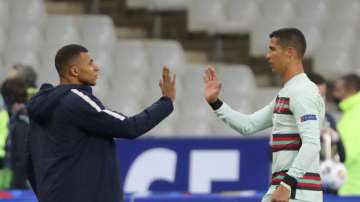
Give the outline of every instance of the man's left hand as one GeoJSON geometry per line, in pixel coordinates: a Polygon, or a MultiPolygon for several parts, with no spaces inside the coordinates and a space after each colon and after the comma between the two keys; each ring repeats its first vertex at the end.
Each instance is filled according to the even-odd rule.
{"type": "Polygon", "coordinates": [[[273,191],[272,196],[271,202],[289,202],[290,191],[285,187],[281,185],[279,186],[278,186],[276,190],[273,191]]]}

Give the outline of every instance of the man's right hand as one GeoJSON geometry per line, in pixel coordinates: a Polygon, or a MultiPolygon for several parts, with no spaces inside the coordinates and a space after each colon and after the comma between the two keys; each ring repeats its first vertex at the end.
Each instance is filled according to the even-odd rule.
{"type": "Polygon", "coordinates": [[[205,83],[204,90],[204,96],[208,103],[212,103],[216,101],[218,98],[221,88],[221,83],[218,79],[214,68],[212,67],[210,67],[206,69],[204,74],[203,77],[204,85],[205,83]]]}
{"type": "Polygon", "coordinates": [[[176,95],[176,75],[174,74],[171,80],[171,77],[169,67],[166,65],[164,65],[162,71],[162,78],[160,81],[159,85],[161,89],[162,93],[163,96],[167,96],[168,97],[174,102],[176,95]]]}

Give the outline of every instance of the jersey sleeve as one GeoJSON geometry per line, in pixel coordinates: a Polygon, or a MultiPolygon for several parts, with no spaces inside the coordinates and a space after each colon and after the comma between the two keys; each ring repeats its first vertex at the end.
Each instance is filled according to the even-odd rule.
{"type": "Polygon", "coordinates": [[[272,126],[272,116],[274,105],[273,101],[267,105],[263,108],[257,111],[252,114],[244,114],[237,111],[233,109],[224,102],[221,107],[215,111],[216,116],[220,118],[223,122],[235,130],[242,134],[246,136],[250,135],[256,132],[267,128],[272,126]]]}
{"type": "Polygon", "coordinates": [[[73,88],[73,93],[71,99],[66,106],[69,113],[69,117],[72,123],[85,130],[98,134],[102,134],[108,136],[120,138],[133,139],[145,133],[157,125],[173,111],[173,105],[171,99],[164,96],[143,111],[133,116],[129,117],[117,112],[105,108],[95,97],[86,94],[73,88]]]}
{"type": "Polygon", "coordinates": [[[320,129],[324,114],[324,104],[320,99],[320,97],[313,93],[302,93],[294,96],[290,97],[290,109],[293,113],[294,118],[295,118],[302,144],[302,145],[297,155],[288,172],[288,175],[295,177],[302,177],[308,169],[311,164],[316,160],[320,151],[320,129]]]}

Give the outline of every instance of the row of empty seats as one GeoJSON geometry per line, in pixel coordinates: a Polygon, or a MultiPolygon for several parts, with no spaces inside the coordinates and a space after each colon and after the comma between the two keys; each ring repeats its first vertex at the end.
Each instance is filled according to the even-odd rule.
{"type": "Polygon", "coordinates": [[[112,19],[105,15],[85,15],[77,17],[57,15],[53,15],[45,18],[43,23],[39,25],[28,23],[17,23],[9,25],[7,28],[0,28],[0,51],[3,52],[9,47],[16,47],[27,48],[37,50],[45,48],[49,46],[57,46],[70,43],[82,43],[91,46],[111,48],[116,40],[116,36],[112,19]]]}
{"type": "Polygon", "coordinates": [[[261,57],[265,55],[268,50],[269,37],[269,33],[274,30],[284,27],[296,27],[303,31],[308,42],[306,56],[314,57],[314,71],[319,72],[329,79],[334,79],[340,75],[355,72],[360,72],[359,60],[360,46],[358,42],[360,38],[356,33],[359,31],[360,7],[360,0],[354,0],[341,1],[335,0],[298,0],[294,1],[284,0],[263,1],[251,0],[228,0],[224,1],[210,0],[198,0],[191,3],[188,14],[188,27],[190,31],[205,31],[211,34],[250,34],[250,55],[257,57],[261,57]]]}
{"type": "MultiPolygon", "coordinates": [[[[117,41],[114,29],[113,21],[110,17],[103,15],[87,15],[76,17],[56,15],[54,16],[47,16],[42,24],[20,23],[13,24],[5,29],[0,29],[0,64],[2,65],[1,72],[8,71],[14,63],[23,63],[31,65],[38,69],[47,71],[47,67],[53,67],[54,63],[54,57],[57,50],[64,45],[74,43],[82,44],[95,52],[100,58],[105,63],[107,53],[112,51],[117,41]]],[[[0,76],[4,77],[5,73],[0,76]]]]}
{"type": "Polygon", "coordinates": [[[348,0],[344,1],[334,0],[274,0],[270,1],[260,0],[198,0],[192,1],[174,0],[170,1],[164,0],[140,1],[128,0],[127,3],[128,8],[144,8],[150,10],[188,10],[188,30],[191,32],[206,32],[213,35],[218,34],[222,35],[227,34],[250,34],[250,55],[257,57],[261,57],[265,55],[268,49],[269,33],[274,30],[283,27],[298,27],[303,31],[307,39],[308,44],[306,56],[314,58],[314,71],[324,74],[327,78],[332,79],[336,78],[340,74],[344,74],[354,72],[360,72],[359,60],[360,46],[358,42],[360,39],[357,33],[360,28],[360,0],[348,0]],[[171,6],[162,6],[160,5],[173,5],[171,6]]]}
{"type": "Polygon", "coordinates": [[[47,14],[46,15],[45,5],[43,0],[0,0],[0,26],[3,27],[9,26],[12,24],[20,23],[41,24],[45,18],[47,14]]]}
{"type": "Polygon", "coordinates": [[[149,0],[143,1],[145,0],[127,0],[126,3],[127,8],[132,9],[147,9],[153,11],[167,11],[186,10],[190,4],[191,0],[149,0]]]}

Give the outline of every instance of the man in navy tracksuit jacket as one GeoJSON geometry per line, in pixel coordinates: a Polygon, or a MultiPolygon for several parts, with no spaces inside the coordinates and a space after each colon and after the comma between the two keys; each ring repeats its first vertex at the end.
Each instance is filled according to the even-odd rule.
{"type": "Polygon", "coordinates": [[[175,97],[175,77],[171,78],[168,67],[163,67],[163,75],[160,85],[163,95],[159,100],[139,114],[131,117],[106,109],[103,105],[92,93],[91,86],[96,84],[98,69],[84,47],[77,45],[68,45],[59,50],[55,58],[55,64],[60,76],[60,85],[54,87],[49,84],[45,84],[41,87],[40,92],[31,99],[27,106],[30,118],[30,131],[28,145],[29,150],[28,155],[29,162],[28,175],[33,189],[40,202],[122,202],[122,190],[120,186],[114,138],[122,138],[133,139],[147,132],[170,114],[173,110],[173,101],[175,97]]]}

